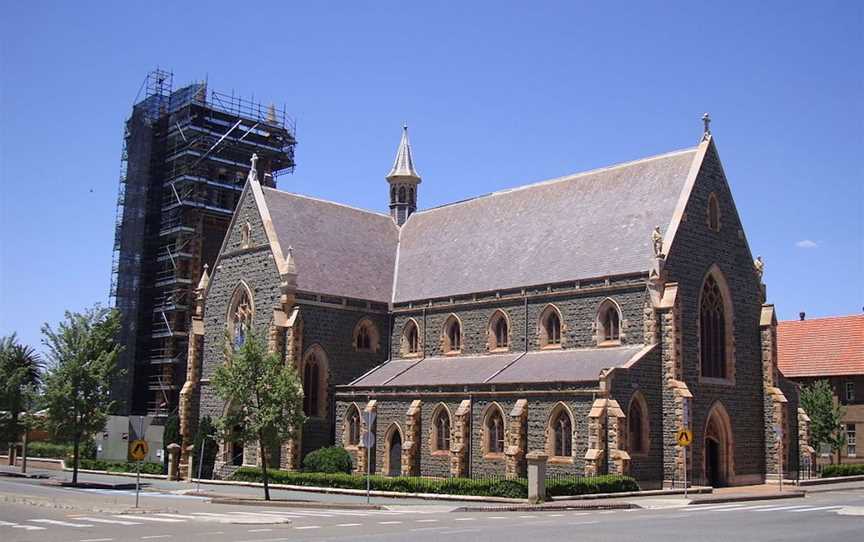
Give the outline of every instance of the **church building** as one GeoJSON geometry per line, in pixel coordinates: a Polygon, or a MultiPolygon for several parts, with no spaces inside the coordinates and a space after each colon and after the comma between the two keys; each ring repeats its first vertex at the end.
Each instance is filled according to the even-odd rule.
{"type": "MultiPolygon", "coordinates": [[[[798,388],[777,370],[776,316],[762,282],[763,262],[751,253],[706,117],[702,140],[694,147],[502,191],[435,208],[417,210],[421,181],[404,126],[394,165],[387,177],[388,215],[262,186],[254,163],[214,268],[202,274],[190,333],[187,382],[180,396],[183,440],[189,444],[200,416],[220,417],[229,407],[217,398],[209,379],[224,358],[226,335],[236,343],[251,329],[268,339],[269,348],[295,367],[303,382],[306,422],[296,438],[273,451],[273,463],[284,469],[297,469],[306,453],[326,445],[343,445],[351,454],[357,472],[415,476],[525,476],[528,454],[547,458],[547,471],[580,475],[617,473],[633,475],[644,488],[668,486],[684,479],[714,486],[756,483],[795,471],[807,453],[808,419],[798,405],[798,388]],[[680,429],[690,430],[689,447],[677,445],[680,429]],[[363,433],[374,431],[374,447],[364,448],[363,433]]],[[[233,466],[258,464],[256,447],[222,441],[216,468],[225,475],[233,466]]]]}

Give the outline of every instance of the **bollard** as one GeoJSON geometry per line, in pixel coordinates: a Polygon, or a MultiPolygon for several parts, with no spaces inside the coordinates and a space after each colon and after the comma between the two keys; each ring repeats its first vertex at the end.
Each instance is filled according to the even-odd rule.
{"type": "Polygon", "coordinates": [[[542,452],[531,452],[526,455],[528,470],[528,498],[530,503],[535,504],[544,502],[546,496],[545,487],[546,467],[548,455],[542,452]]]}

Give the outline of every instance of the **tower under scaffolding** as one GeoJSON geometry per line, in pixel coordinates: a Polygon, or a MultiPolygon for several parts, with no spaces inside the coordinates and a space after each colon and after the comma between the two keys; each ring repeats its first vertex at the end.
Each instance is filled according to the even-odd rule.
{"type": "Polygon", "coordinates": [[[118,365],[126,372],[113,389],[119,412],[165,416],[176,408],[179,391],[185,379],[187,340],[192,294],[204,265],[214,263],[246,179],[251,155],[256,152],[263,183],[274,187],[278,176],[294,169],[295,123],[281,110],[230,94],[209,91],[206,82],[198,82],[173,90],[173,73],[158,69],[148,73],[125,125],[117,206],[110,293],[111,304],[121,310],[120,344],[124,346],[118,365]]]}

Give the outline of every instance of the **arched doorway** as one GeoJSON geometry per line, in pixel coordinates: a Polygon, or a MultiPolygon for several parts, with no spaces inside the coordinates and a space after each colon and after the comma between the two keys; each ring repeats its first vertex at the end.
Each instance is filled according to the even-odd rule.
{"type": "Polygon", "coordinates": [[[706,422],[703,441],[703,474],[707,484],[713,487],[721,487],[729,485],[733,482],[734,472],[732,461],[734,447],[730,419],[725,409],[721,403],[717,402],[711,408],[706,422]]]}
{"type": "Polygon", "coordinates": [[[242,466],[244,457],[244,445],[236,436],[240,434],[241,428],[238,424],[232,431],[232,437],[229,448],[230,457],[229,458],[229,464],[236,466],[242,466]]]}
{"type": "Polygon", "coordinates": [[[390,434],[387,440],[388,449],[387,476],[401,476],[402,438],[401,433],[398,427],[394,425],[391,427],[390,434]]]}

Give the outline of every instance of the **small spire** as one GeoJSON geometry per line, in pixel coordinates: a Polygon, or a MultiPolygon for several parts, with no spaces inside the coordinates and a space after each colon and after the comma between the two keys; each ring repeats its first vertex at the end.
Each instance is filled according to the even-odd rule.
{"type": "Polygon", "coordinates": [[[710,125],[711,119],[709,113],[706,112],[702,117],[703,124],[704,124],[702,140],[703,142],[711,136],[710,125]]]}
{"type": "Polygon", "coordinates": [[[293,254],[293,246],[289,246],[287,250],[286,262],[287,272],[291,274],[297,274],[296,266],[293,254]]]}
{"type": "Polygon", "coordinates": [[[257,153],[253,153],[253,154],[250,160],[251,164],[250,170],[246,181],[253,182],[251,181],[258,182],[257,169],[257,164],[258,158],[257,153]]]}
{"type": "Polygon", "coordinates": [[[205,290],[209,284],[210,277],[209,274],[209,265],[205,263],[197,288],[199,290],[205,290]]]}
{"type": "Polygon", "coordinates": [[[388,180],[396,178],[413,178],[419,181],[420,177],[414,166],[412,153],[410,143],[408,137],[408,128],[407,123],[403,123],[401,140],[397,151],[393,166],[390,172],[387,176],[388,180]]]}
{"type": "Polygon", "coordinates": [[[277,123],[277,115],[274,103],[270,103],[267,113],[266,122],[272,125],[277,123]]]}

